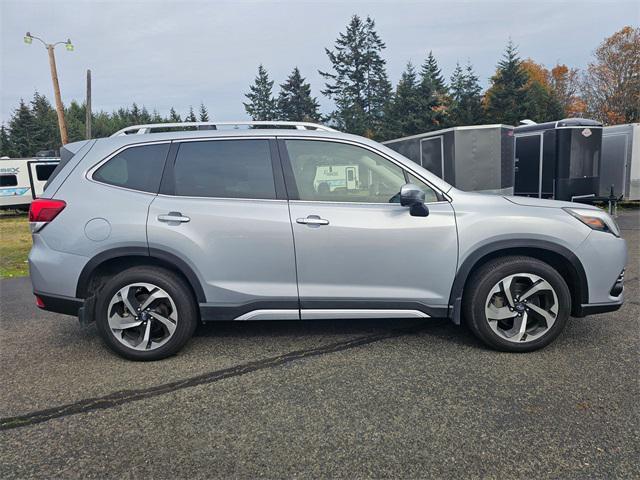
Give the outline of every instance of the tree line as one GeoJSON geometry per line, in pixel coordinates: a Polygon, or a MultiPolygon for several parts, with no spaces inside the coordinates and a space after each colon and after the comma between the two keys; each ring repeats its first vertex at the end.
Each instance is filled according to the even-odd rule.
{"type": "MultiPolygon", "coordinates": [[[[332,47],[325,50],[331,69],[318,72],[325,81],[320,93],[333,101],[334,109],[327,115],[322,115],[317,97],[313,96],[310,84],[296,66],[274,94],[274,83],[264,65],[259,65],[257,76],[245,95],[244,109],[253,120],[273,120],[323,122],[343,131],[381,140],[391,139],[453,126],[498,123],[517,125],[523,118],[540,122],[575,116],[585,116],[610,124],[640,122],[640,28],[625,27],[604,40],[596,50],[592,61],[584,71],[561,64],[548,68],[529,58],[522,58],[513,42],[509,41],[485,92],[471,63],[457,64],[450,78],[445,80],[434,54],[430,51],[418,67],[409,62],[394,88],[389,80],[383,55],[386,46],[376,30],[374,19],[354,15],[332,47]]],[[[58,149],[59,137],[55,111],[46,96],[36,92],[29,103],[22,99],[7,124],[0,127],[0,156],[33,156],[37,151],[58,149]]],[[[172,106],[167,117],[133,103],[132,107],[122,108],[110,113],[102,111],[92,114],[92,130],[94,138],[107,136],[120,129],[135,124],[211,120],[207,109],[202,103],[197,112],[191,107],[184,120],[172,106]]],[[[85,105],[73,100],[65,110],[70,142],[80,140],[85,136],[85,105]]]]}

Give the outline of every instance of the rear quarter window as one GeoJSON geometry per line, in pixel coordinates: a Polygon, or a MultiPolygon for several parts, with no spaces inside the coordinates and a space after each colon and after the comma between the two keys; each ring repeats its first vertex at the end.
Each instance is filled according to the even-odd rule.
{"type": "Polygon", "coordinates": [[[102,183],[135,190],[153,193],[158,192],[165,163],[170,143],[143,145],[127,148],[114,156],[96,170],[93,176],[94,180],[102,183]]]}

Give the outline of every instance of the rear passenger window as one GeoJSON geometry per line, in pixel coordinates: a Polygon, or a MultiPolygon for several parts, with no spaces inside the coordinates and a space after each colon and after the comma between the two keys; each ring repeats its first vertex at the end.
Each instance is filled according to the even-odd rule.
{"type": "Polygon", "coordinates": [[[244,140],[224,140],[185,142],[180,145],[175,162],[174,171],[174,195],[184,196],[235,198],[276,199],[276,194],[268,140],[244,140]]]}
{"type": "Polygon", "coordinates": [[[158,192],[163,170],[169,147],[169,143],[163,144],[144,145],[127,148],[110,159],[94,173],[93,180],[130,189],[154,193],[158,192]]]}
{"type": "Polygon", "coordinates": [[[2,174],[4,175],[0,175],[0,187],[6,187],[17,186],[18,182],[17,181],[17,176],[12,174],[6,175],[8,174],[2,174]]]}

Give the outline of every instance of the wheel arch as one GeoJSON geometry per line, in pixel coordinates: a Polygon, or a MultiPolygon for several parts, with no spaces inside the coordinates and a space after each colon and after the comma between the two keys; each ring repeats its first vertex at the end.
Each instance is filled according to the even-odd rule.
{"type": "Polygon", "coordinates": [[[89,297],[100,284],[102,279],[116,272],[122,268],[145,265],[151,265],[163,267],[181,276],[191,289],[199,304],[207,301],[200,280],[194,271],[184,260],[173,254],[160,249],[141,247],[121,247],[104,251],[93,257],[84,267],[78,279],[75,297],[83,299],[89,297]]]}
{"type": "Polygon", "coordinates": [[[572,305],[571,315],[580,316],[580,305],[588,302],[588,284],[586,274],[581,262],[575,254],[565,247],[548,241],[531,239],[500,240],[499,241],[488,244],[473,251],[464,261],[458,270],[452,287],[449,304],[453,306],[451,317],[455,324],[460,324],[462,300],[466,285],[473,272],[492,259],[505,256],[518,255],[528,256],[545,262],[557,270],[565,279],[571,293],[572,305]]]}

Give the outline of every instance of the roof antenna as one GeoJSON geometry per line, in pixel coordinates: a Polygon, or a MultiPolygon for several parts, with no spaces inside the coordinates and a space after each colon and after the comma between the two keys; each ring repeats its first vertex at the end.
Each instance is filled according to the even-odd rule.
{"type": "Polygon", "coordinates": [[[520,124],[523,125],[535,125],[538,123],[534,121],[529,119],[522,119],[524,120],[520,120],[520,124]]]}

